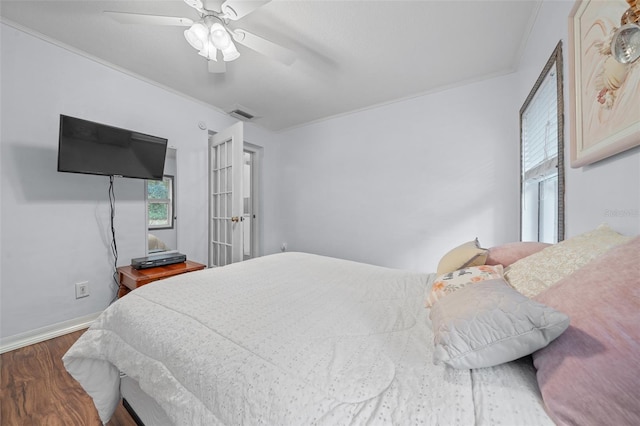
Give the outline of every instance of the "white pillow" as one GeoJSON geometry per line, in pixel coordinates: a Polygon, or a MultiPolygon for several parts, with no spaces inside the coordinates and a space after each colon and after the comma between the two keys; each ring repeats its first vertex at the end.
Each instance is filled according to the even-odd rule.
{"type": "Polygon", "coordinates": [[[544,347],[565,331],[569,324],[569,317],[547,306],[529,299],[512,288],[502,279],[495,279],[467,286],[439,300],[432,308],[430,314],[433,327],[435,348],[433,358],[435,364],[444,363],[454,368],[465,369],[488,367],[518,359],[544,347]]]}

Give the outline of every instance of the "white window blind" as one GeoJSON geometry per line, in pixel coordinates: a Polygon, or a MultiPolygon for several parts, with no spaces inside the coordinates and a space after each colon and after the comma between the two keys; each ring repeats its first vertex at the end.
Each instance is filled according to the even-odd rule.
{"type": "Polygon", "coordinates": [[[564,136],[564,126],[563,113],[564,107],[562,69],[562,42],[559,42],[550,57],[520,111],[521,180],[520,233],[522,241],[538,241],[554,243],[564,238],[564,136]]]}
{"type": "Polygon", "coordinates": [[[555,63],[550,69],[535,95],[522,115],[522,162],[523,180],[537,180],[545,178],[556,171],[558,152],[558,136],[557,131],[558,125],[556,67],[555,63]]]}

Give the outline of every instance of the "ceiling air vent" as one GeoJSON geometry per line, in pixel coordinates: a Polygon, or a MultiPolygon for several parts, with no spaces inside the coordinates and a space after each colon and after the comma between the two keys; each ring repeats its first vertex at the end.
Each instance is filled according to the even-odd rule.
{"type": "Polygon", "coordinates": [[[234,109],[228,112],[228,114],[235,118],[236,118],[243,121],[249,121],[255,118],[255,115],[243,109],[237,108],[234,109]]]}

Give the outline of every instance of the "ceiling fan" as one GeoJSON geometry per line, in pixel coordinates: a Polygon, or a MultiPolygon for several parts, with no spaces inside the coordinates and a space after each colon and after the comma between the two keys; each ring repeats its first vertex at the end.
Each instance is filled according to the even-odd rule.
{"type": "Polygon", "coordinates": [[[125,24],[137,24],[179,26],[189,27],[184,33],[186,40],[199,54],[207,59],[209,71],[213,73],[223,73],[227,70],[225,63],[237,59],[240,55],[233,41],[289,66],[297,59],[293,51],[243,29],[229,27],[230,21],[236,21],[272,0],[269,0],[203,0],[184,0],[185,3],[196,10],[200,16],[200,20],[194,21],[188,18],[112,11],[104,11],[104,13],[119,22],[125,24]]]}

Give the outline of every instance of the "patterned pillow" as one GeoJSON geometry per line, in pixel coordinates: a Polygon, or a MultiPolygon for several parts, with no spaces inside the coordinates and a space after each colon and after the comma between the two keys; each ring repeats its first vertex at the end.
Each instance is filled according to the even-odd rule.
{"type": "Polygon", "coordinates": [[[503,269],[502,265],[481,265],[479,266],[469,267],[444,274],[437,277],[432,286],[430,293],[425,301],[426,307],[430,307],[439,300],[449,294],[470,284],[503,277],[503,269]]]}
{"type": "Polygon", "coordinates": [[[538,294],[615,246],[630,241],[631,237],[624,236],[614,231],[606,225],[601,225],[594,230],[568,239],[522,259],[514,263],[505,269],[504,275],[509,284],[521,293],[528,297],[534,297],[538,294]]]}
{"type": "Polygon", "coordinates": [[[443,256],[438,265],[437,270],[437,274],[440,275],[454,271],[471,266],[475,266],[484,265],[488,254],[488,250],[480,247],[477,237],[476,239],[463,244],[451,250],[443,256]]]}

